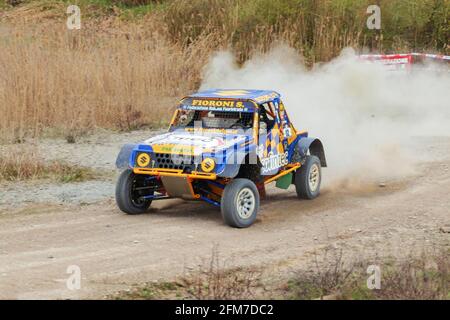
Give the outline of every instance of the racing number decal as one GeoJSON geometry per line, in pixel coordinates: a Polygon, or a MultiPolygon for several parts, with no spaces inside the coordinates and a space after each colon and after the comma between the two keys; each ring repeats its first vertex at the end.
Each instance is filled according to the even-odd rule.
{"type": "Polygon", "coordinates": [[[287,151],[289,146],[293,142],[297,139],[297,135],[296,131],[291,122],[285,110],[284,104],[280,100],[280,106],[279,108],[281,123],[283,139],[284,150],[287,151]]]}

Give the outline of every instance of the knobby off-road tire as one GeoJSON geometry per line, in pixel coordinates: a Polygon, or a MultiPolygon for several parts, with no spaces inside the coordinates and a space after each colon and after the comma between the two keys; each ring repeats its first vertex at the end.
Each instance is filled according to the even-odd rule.
{"type": "Polygon", "coordinates": [[[320,159],[315,156],[307,155],[304,163],[295,173],[294,183],[295,185],[297,194],[299,198],[311,200],[319,196],[320,192],[321,178],[321,166],[320,159]]]}
{"type": "Polygon", "coordinates": [[[249,179],[238,178],[227,184],[224,190],[221,201],[221,211],[224,222],[232,227],[241,228],[245,228],[251,226],[254,222],[258,213],[260,200],[259,193],[255,184],[249,179]]]}
{"type": "Polygon", "coordinates": [[[116,202],[121,211],[125,213],[133,215],[136,214],[141,214],[147,212],[151,204],[152,200],[143,200],[139,199],[141,194],[136,188],[146,184],[144,181],[145,177],[141,175],[134,174],[132,170],[128,169],[121,173],[116,185],[116,189],[115,194],[116,202]]]}

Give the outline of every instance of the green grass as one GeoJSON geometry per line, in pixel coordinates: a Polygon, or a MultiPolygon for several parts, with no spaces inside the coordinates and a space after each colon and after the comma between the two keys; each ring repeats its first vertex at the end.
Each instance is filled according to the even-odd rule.
{"type": "MultiPolygon", "coordinates": [[[[253,48],[261,47],[266,50],[277,40],[284,40],[290,45],[302,51],[305,56],[313,61],[326,60],[339,53],[343,46],[354,45],[387,52],[409,50],[421,51],[426,50],[448,53],[450,33],[448,0],[400,0],[392,1],[384,0],[379,2],[382,12],[382,30],[379,32],[366,29],[367,14],[365,9],[374,2],[369,0],[253,0],[69,0],[55,0],[50,2],[62,2],[66,4],[76,4],[80,6],[85,17],[107,14],[117,14],[126,20],[135,20],[155,12],[162,18],[161,24],[165,24],[172,41],[189,43],[200,37],[218,33],[224,37],[224,41],[230,43],[247,58],[253,48]],[[333,42],[335,47],[329,47],[333,42]]],[[[0,7],[6,7],[5,0],[0,0],[0,7]]]]}
{"type": "Polygon", "coordinates": [[[152,3],[150,4],[134,6],[130,6],[122,5],[118,7],[122,10],[121,16],[125,19],[134,20],[132,19],[140,18],[152,12],[156,12],[158,11],[163,12],[167,7],[167,3],[152,3]]]}
{"type": "Polygon", "coordinates": [[[122,300],[135,300],[137,299],[142,300],[150,300],[161,299],[162,297],[176,299],[186,297],[185,291],[183,285],[175,281],[171,282],[165,282],[159,282],[146,284],[145,286],[140,286],[131,290],[127,291],[123,291],[112,297],[113,299],[122,300]]]}
{"type": "Polygon", "coordinates": [[[107,0],[60,0],[68,5],[73,4],[79,5],[82,12],[85,11],[86,16],[91,16],[100,11],[100,13],[106,13],[111,12],[114,8],[116,13],[118,8],[120,16],[126,19],[133,19],[142,17],[151,12],[159,10],[162,10],[166,7],[167,3],[166,1],[146,1],[149,3],[135,4],[131,1],[107,0]]]}
{"type": "Polygon", "coordinates": [[[5,0],[0,0],[0,10],[5,9],[9,7],[10,6],[6,4],[5,0]]]}

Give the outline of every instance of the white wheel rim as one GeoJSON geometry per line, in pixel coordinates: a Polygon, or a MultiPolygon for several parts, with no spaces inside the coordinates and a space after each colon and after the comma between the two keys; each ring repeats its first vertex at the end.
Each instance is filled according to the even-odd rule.
{"type": "Polygon", "coordinates": [[[256,201],[255,196],[253,192],[250,188],[243,188],[238,194],[236,198],[236,204],[237,210],[239,217],[243,219],[247,219],[251,217],[254,211],[255,207],[255,203],[256,201]]]}
{"type": "Polygon", "coordinates": [[[316,191],[319,185],[320,181],[320,170],[318,165],[317,164],[313,164],[310,169],[308,183],[309,183],[309,187],[312,192],[316,191]]]}

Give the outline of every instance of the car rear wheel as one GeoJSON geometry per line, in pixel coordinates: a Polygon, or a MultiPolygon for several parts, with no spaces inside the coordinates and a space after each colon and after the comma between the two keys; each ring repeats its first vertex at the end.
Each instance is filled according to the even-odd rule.
{"type": "Polygon", "coordinates": [[[307,156],[303,165],[296,171],[294,181],[298,197],[302,199],[313,199],[319,196],[320,192],[321,178],[321,165],[320,161],[318,157],[309,155],[307,156]]]}
{"type": "Polygon", "coordinates": [[[221,211],[224,222],[230,226],[238,228],[245,228],[251,226],[255,221],[259,208],[259,203],[260,199],[258,190],[255,184],[251,180],[247,179],[238,178],[227,184],[224,190],[221,201],[221,211]]]}
{"type": "Polygon", "coordinates": [[[139,214],[147,212],[151,204],[152,200],[150,199],[145,199],[145,196],[151,196],[154,192],[149,190],[148,184],[146,180],[148,176],[134,174],[131,169],[123,171],[118,180],[115,194],[116,198],[116,202],[121,211],[128,214],[139,214]]]}

